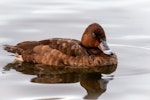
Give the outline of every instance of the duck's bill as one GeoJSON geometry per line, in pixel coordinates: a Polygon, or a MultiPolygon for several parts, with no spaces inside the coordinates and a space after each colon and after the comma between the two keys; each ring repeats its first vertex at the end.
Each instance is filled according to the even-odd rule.
{"type": "Polygon", "coordinates": [[[108,46],[106,41],[104,40],[102,41],[101,42],[98,47],[99,49],[103,51],[103,53],[107,54],[108,55],[113,55],[112,49],[111,51],[109,47],[110,46],[108,46]]]}

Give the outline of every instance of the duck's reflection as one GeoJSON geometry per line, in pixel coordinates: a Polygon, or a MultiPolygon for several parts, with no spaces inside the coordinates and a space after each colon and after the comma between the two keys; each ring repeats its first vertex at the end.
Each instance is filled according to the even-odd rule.
{"type": "Polygon", "coordinates": [[[88,99],[95,99],[99,97],[100,95],[106,91],[107,84],[110,79],[103,79],[101,78],[101,74],[97,73],[88,73],[87,71],[85,72],[83,71],[82,73],[81,69],[76,70],[78,71],[72,71],[76,69],[72,68],[74,69],[70,68],[48,66],[44,66],[39,64],[28,63],[24,62],[22,63],[10,63],[4,67],[5,72],[6,70],[15,69],[17,71],[21,72],[25,74],[35,75],[37,76],[32,79],[31,78],[31,82],[40,83],[48,83],[46,84],[55,83],[71,83],[80,82],[81,86],[87,91],[87,95],[83,98],[88,99]]]}

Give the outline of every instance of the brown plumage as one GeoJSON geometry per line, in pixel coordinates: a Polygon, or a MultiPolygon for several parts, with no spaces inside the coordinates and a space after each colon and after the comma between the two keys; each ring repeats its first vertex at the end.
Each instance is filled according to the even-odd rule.
{"type": "Polygon", "coordinates": [[[83,34],[81,42],[79,40],[63,38],[54,38],[45,40],[37,41],[28,41],[20,43],[15,46],[5,45],[5,48],[3,48],[9,52],[16,53],[22,56],[23,60],[27,62],[41,63],[42,64],[56,66],[75,66],[80,67],[84,66],[91,67],[102,66],[113,65],[117,64],[117,56],[113,53],[110,50],[107,44],[106,43],[106,37],[103,28],[99,25],[100,24],[94,23],[88,26],[83,34]]]}

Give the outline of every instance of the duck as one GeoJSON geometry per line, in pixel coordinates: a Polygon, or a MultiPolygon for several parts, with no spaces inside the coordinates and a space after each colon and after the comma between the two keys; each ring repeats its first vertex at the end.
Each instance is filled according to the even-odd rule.
{"type": "Polygon", "coordinates": [[[109,47],[107,43],[106,36],[104,30],[100,24],[96,23],[92,23],[87,27],[83,33],[82,38],[81,36],[81,41],[79,40],[67,38],[54,38],[46,39],[38,41],[26,41],[19,43],[14,46],[10,45],[4,45],[4,49],[7,51],[12,53],[15,54],[16,58],[17,59],[24,62],[32,62],[32,63],[48,65],[53,66],[60,66],[64,67],[65,66],[80,67],[84,67],[84,66],[88,67],[107,66],[111,65],[115,65],[118,63],[117,60],[117,56],[109,47]]]}

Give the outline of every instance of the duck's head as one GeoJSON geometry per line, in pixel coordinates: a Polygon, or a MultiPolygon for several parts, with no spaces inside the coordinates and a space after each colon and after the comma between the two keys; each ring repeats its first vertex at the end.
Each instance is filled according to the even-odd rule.
{"type": "Polygon", "coordinates": [[[112,52],[107,44],[106,40],[106,36],[104,31],[102,27],[98,24],[96,23],[92,23],[94,24],[91,24],[88,26],[83,34],[82,38],[81,43],[84,47],[91,48],[97,48],[97,47],[104,53],[108,55],[113,55],[113,52],[112,52]]]}

